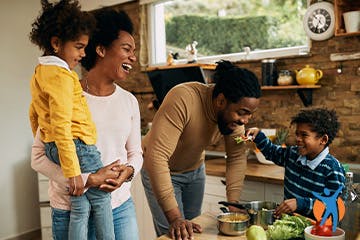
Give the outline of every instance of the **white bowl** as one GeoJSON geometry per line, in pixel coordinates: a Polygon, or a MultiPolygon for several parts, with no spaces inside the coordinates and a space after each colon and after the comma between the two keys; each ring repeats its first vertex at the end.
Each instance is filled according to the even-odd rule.
{"type": "Polygon", "coordinates": [[[306,227],[304,231],[305,235],[305,240],[345,240],[345,232],[343,229],[339,228],[337,228],[335,234],[334,232],[333,236],[320,236],[311,234],[311,229],[312,231],[313,226],[308,226],[310,227],[306,227]]]}

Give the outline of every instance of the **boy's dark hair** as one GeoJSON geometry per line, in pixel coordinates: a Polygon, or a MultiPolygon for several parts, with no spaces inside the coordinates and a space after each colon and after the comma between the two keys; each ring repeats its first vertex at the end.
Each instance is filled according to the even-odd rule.
{"type": "Polygon", "coordinates": [[[40,49],[43,50],[45,55],[51,55],[55,53],[51,45],[51,38],[54,36],[58,37],[62,43],[78,39],[82,34],[90,36],[95,26],[95,20],[91,14],[82,11],[78,1],[76,0],[62,0],[57,3],[50,3],[46,0],[41,0],[42,12],[38,18],[32,23],[32,30],[30,34],[30,38],[31,42],[39,46],[40,49]]]}
{"type": "Polygon", "coordinates": [[[226,99],[227,99],[233,103],[237,103],[241,98],[245,97],[260,98],[261,94],[261,90],[260,85],[258,79],[254,73],[246,69],[237,67],[228,61],[223,60],[216,63],[218,64],[215,70],[214,79],[215,85],[213,93],[213,98],[217,97],[219,93],[223,93],[226,99]]]}
{"type": "Polygon", "coordinates": [[[118,39],[119,33],[120,31],[124,31],[132,35],[133,33],[133,24],[131,20],[127,14],[123,11],[117,11],[113,9],[104,8],[94,12],[94,16],[97,22],[96,29],[91,37],[87,46],[85,50],[86,55],[81,61],[82,66],[89,71],[95,64],[97,55],[96,52],[96,47],[99,46],[108,47],[112,44],[114,40],[118,39]]]}
{"type": "Polygon", "coordinates": [[[328,141],[326,146],[330,145],[339,130],[340,124],[334,110],[330,110],[322,108],[316,108],[314,109],[301,110],[297,115],[292,118],[291,124],[305,123],[310,125],[313,132],[316,132],[318,137],[324,136],[326,133],[328,136],[328,141]]]}

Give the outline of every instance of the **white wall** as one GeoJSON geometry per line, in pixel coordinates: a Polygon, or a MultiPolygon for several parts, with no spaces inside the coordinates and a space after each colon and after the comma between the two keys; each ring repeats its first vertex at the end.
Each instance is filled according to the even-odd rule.
{"type": "Polygon", "coordinates": [[[40,53],[36,46],[31,44],[28,37],[33,19],[37,16],[40,9],[40,0],[0,0],[0,112],[1,116],[0,123],[0,187],[1,191],[0,202],[0,239],[5,239],[19,235],[35,229],[39,229],[40,223],[38,203],[38,195],[37,180],[35,172],[30,168],[30,150],[32,142],[32,137],[28,117],[28,109],[30,98],[29,82],[40,53]]]}

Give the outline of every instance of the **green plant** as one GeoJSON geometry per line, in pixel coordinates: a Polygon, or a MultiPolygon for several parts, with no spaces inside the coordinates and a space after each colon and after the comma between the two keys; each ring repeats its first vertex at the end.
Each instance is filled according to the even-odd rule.
{"type": "Polygon", "coordinates": [[[276,131],[276,133],[275,144],[280,145],[285,145],[286,143],[287,138],[289,133],[289,130],[286,128],[281,128],[276,131]]]}

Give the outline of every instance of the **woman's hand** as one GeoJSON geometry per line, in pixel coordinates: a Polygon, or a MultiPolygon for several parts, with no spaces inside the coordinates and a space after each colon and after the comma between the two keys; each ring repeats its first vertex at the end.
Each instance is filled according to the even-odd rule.
{"type": "Polygon", "coordinates": [[[90,174],[86,183],[85,187],[89,188],[90,187],[98,187],[102,190],[109,192],[111,192],[121,186],[119,185],[121,184],[114,184],[115,180],[117,183],[117,180],[119,176],[123,165],[120,164],[119,161],[114,161],[114,162],[100,169],[95,173],[90,174]],[[110,186],[107,182],[107,180],[111,180],[109,179],[114,180],[110,182],[110,186]]]}
{"type": "Polygon", "coordinates": [[[276,208],[274,213],[276,217],[282,217],[280,216],[284,213],[293,213],[297,208],[297,203],[296,198],[291,198],[293,199],[289,199],[285,200],[276,208]]]}
{"type": "Polygon", "coordinates": [[[101,184],[99,188],[104,191],[109,192],[111,192],[118,188],[131,177],[134,173],[134,168],[130,166],[121,164],[123,165],[116,166],[116,169],[115,169],[118,174],[117,178],[115,179],[106,179],[104,184],[101,184]]]}

